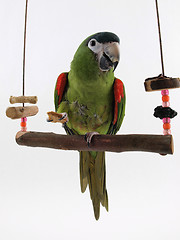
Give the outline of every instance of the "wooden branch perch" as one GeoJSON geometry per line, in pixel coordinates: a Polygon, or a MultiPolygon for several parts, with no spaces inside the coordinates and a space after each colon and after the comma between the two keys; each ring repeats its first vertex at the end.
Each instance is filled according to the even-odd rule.
{"type": "Polygon", "coordinates": [[[66,150],[91,151],[105,151],[116,152],[135,151],[139,151],[159,153],[164,155],[169,154],[173,154],[173,140],[172,135],[142,135],[138,134],[124,135],[97,135],[93,136],[93,140],[89,148],[87,144],[83,135],[62,135],[53,133],[33,132],[18,132],[16,136],[16,140],[17,144],[22,145],[34,147],[41,147],[66,150]]]}

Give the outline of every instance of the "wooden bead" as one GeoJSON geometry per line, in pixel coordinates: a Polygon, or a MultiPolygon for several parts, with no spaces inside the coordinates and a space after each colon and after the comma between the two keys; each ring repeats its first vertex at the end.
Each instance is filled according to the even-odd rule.
{"type": "Polygon", "coordinates": [[[9,107],[6,111],[6,116],[12,119],[17,119],[26,117],[31,116],[33,116],[37,114],[38,112],[38,107],[36,106],[27,106],[25,107],[9,107]]]}
{"type": "Polygon", "coordinates": [[[149,92],[150,91],[163,90],[167,89],[180,88],[180,78],[174,78],[168,77],[161,75],[159,75],[159,76],[151,78],[146,79],[144,83],[145,89],[145,90],[149,92]]]}
{"type": "Polygon", "coordinates": [[[9,100],[11,104],[18,103],[27,103],[36,104],[38,100],[37,97],[38,96],[19,96],[17,97],[11,96],[9,100]]]}

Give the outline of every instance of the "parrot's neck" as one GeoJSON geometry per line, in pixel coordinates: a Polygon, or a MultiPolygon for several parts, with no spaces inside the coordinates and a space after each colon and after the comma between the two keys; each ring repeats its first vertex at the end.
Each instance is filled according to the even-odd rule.
{"type": "Polygon", "coordinates": [[[76,97],[80,102],[86,101],[85,102],[94,104],[98,101],[104,103],[113,98],[113,90],[114,74],[113,69],[106,72],[102,72],[99,68],[98,64],[94,56],[88,48],[84,48],[80,50],[82,51],[77,51],[71,64],[71,69],[68,75],[68,81],[69,85],[68,92],[68,99],[72,99],[72,101],[76,101],[76,97]]]}

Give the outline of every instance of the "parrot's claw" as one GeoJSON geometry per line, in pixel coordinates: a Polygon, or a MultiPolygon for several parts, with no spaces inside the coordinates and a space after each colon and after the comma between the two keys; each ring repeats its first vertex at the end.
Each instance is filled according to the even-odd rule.
{"type": "Polygon", "coordinates": [[[100,133],[96,132],[87,132],[85,135],[85,139],[88,145],[89,148],[90,146],[90,145],[92,141],[92,139],[94,135],[98,135],[100,133]]]}
{"type": "Polygon", "coordinates": [[[67,113],[59,113],[51,111],[52,112],[47,112],[48,116],[47,122],[55,122],[53,123],[59,122],[63,124],[67,122],[68,122],[68,117],[67,113]]]}
{"type": "Polygon", "coordinates": [[[47,119],[46,121],[48,122],[52,122],[54,120],[47,119]]]}
{"type": "Polygon", "coordinates": [[[57,119],[60,121],[64,120],[62,119],[66,120],[67,123],[68,119],[67,113],[61,113],[63,114],[61,118],[57,119]]]}

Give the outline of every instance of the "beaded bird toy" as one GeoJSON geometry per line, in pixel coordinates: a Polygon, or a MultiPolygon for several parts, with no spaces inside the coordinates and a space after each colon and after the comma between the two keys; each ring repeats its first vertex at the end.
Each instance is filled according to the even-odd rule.
{"type": "MultiPolygon", "coordinates": [[[[154,112],[154,116],[161,119],[163,122],[163,135],[150,135],[146,134],[142,135],[138,134],[137,135],[133,134],[114,136],[94,136],[92,140],[96,143],[91,145],[91,151],[99,149],[109,151],[119,152],[126,151],[141,151],[154,152],[162,154],[173,154],[173,144],[171,132],[171,119],[177,115],[177,112],[170,108],[170,104],[169,89],[178,88],[180,87],[180,79],[176,78],[166,77],[164,73],[164,69],[162,45],[160,24],[158,6],[157,0],[155,0],[157,17],[159,36],[162,71],[162,74],[156,77],[146,79],[144,83],[145,89],[147,92],[161,90],[162,100],[162,105],[155,108],[154,112]],[[109,138],[108,142],[106,138],[109,138]]],[[[51,133],[27,132],[27,117],[36,115],[38,112],[38,106],[24,106],[25,103],[29,103],[33,104],[37,103],[37,96],[25,96],[25,70],[26,36],[27,16],[28,0],[26,0],[25,15],[23,57],[23,87],[22,96],[18,97],[10,97],[10,103],[22,103],[22,107],[9,107],[6,111],[7,118],[16,119],[21,119],[21,131],[16,134],[16,142],[21,145],[36,147],[45,147],[61,149],[86,150],[90,151],[80,137],[82,136],[64,136],[51,133]],[[70,137],[73,143],[72,144],[65,140],[70,137]],[[63,142],[57,142],[57,139],[63,139],[63,142]]],[[[59,121],[55,116],[48,112],[49,118],[54,122],[59,121]]]]}
{"type": "Polygon", "coordinates": [[[159,14],[158,6],[158,2],[159,1],[155,0],[156,5],[156,9],[158,26],[159,37],[160,49],[161,58],[162,74],[161,74],[157,77],[153,78],[149,78],[145,80],[145,90],[148,91],[152,91],[161,90],[162,100],[162,106],[159,106],[155,108],[154,113],[154,117],[162,119],[163,123],[163,134],[166,135],[171,135],[171,125],[170,123],[172,118],[174,118],[177,114],[177,112],[170,108],[170,104],[169,89],[179,88],[180,86],[180,79],[178,78],[174,78],[166,77],[164,71],[164,67],[163,52],[162,47],[161,32],[159,14]]]}

